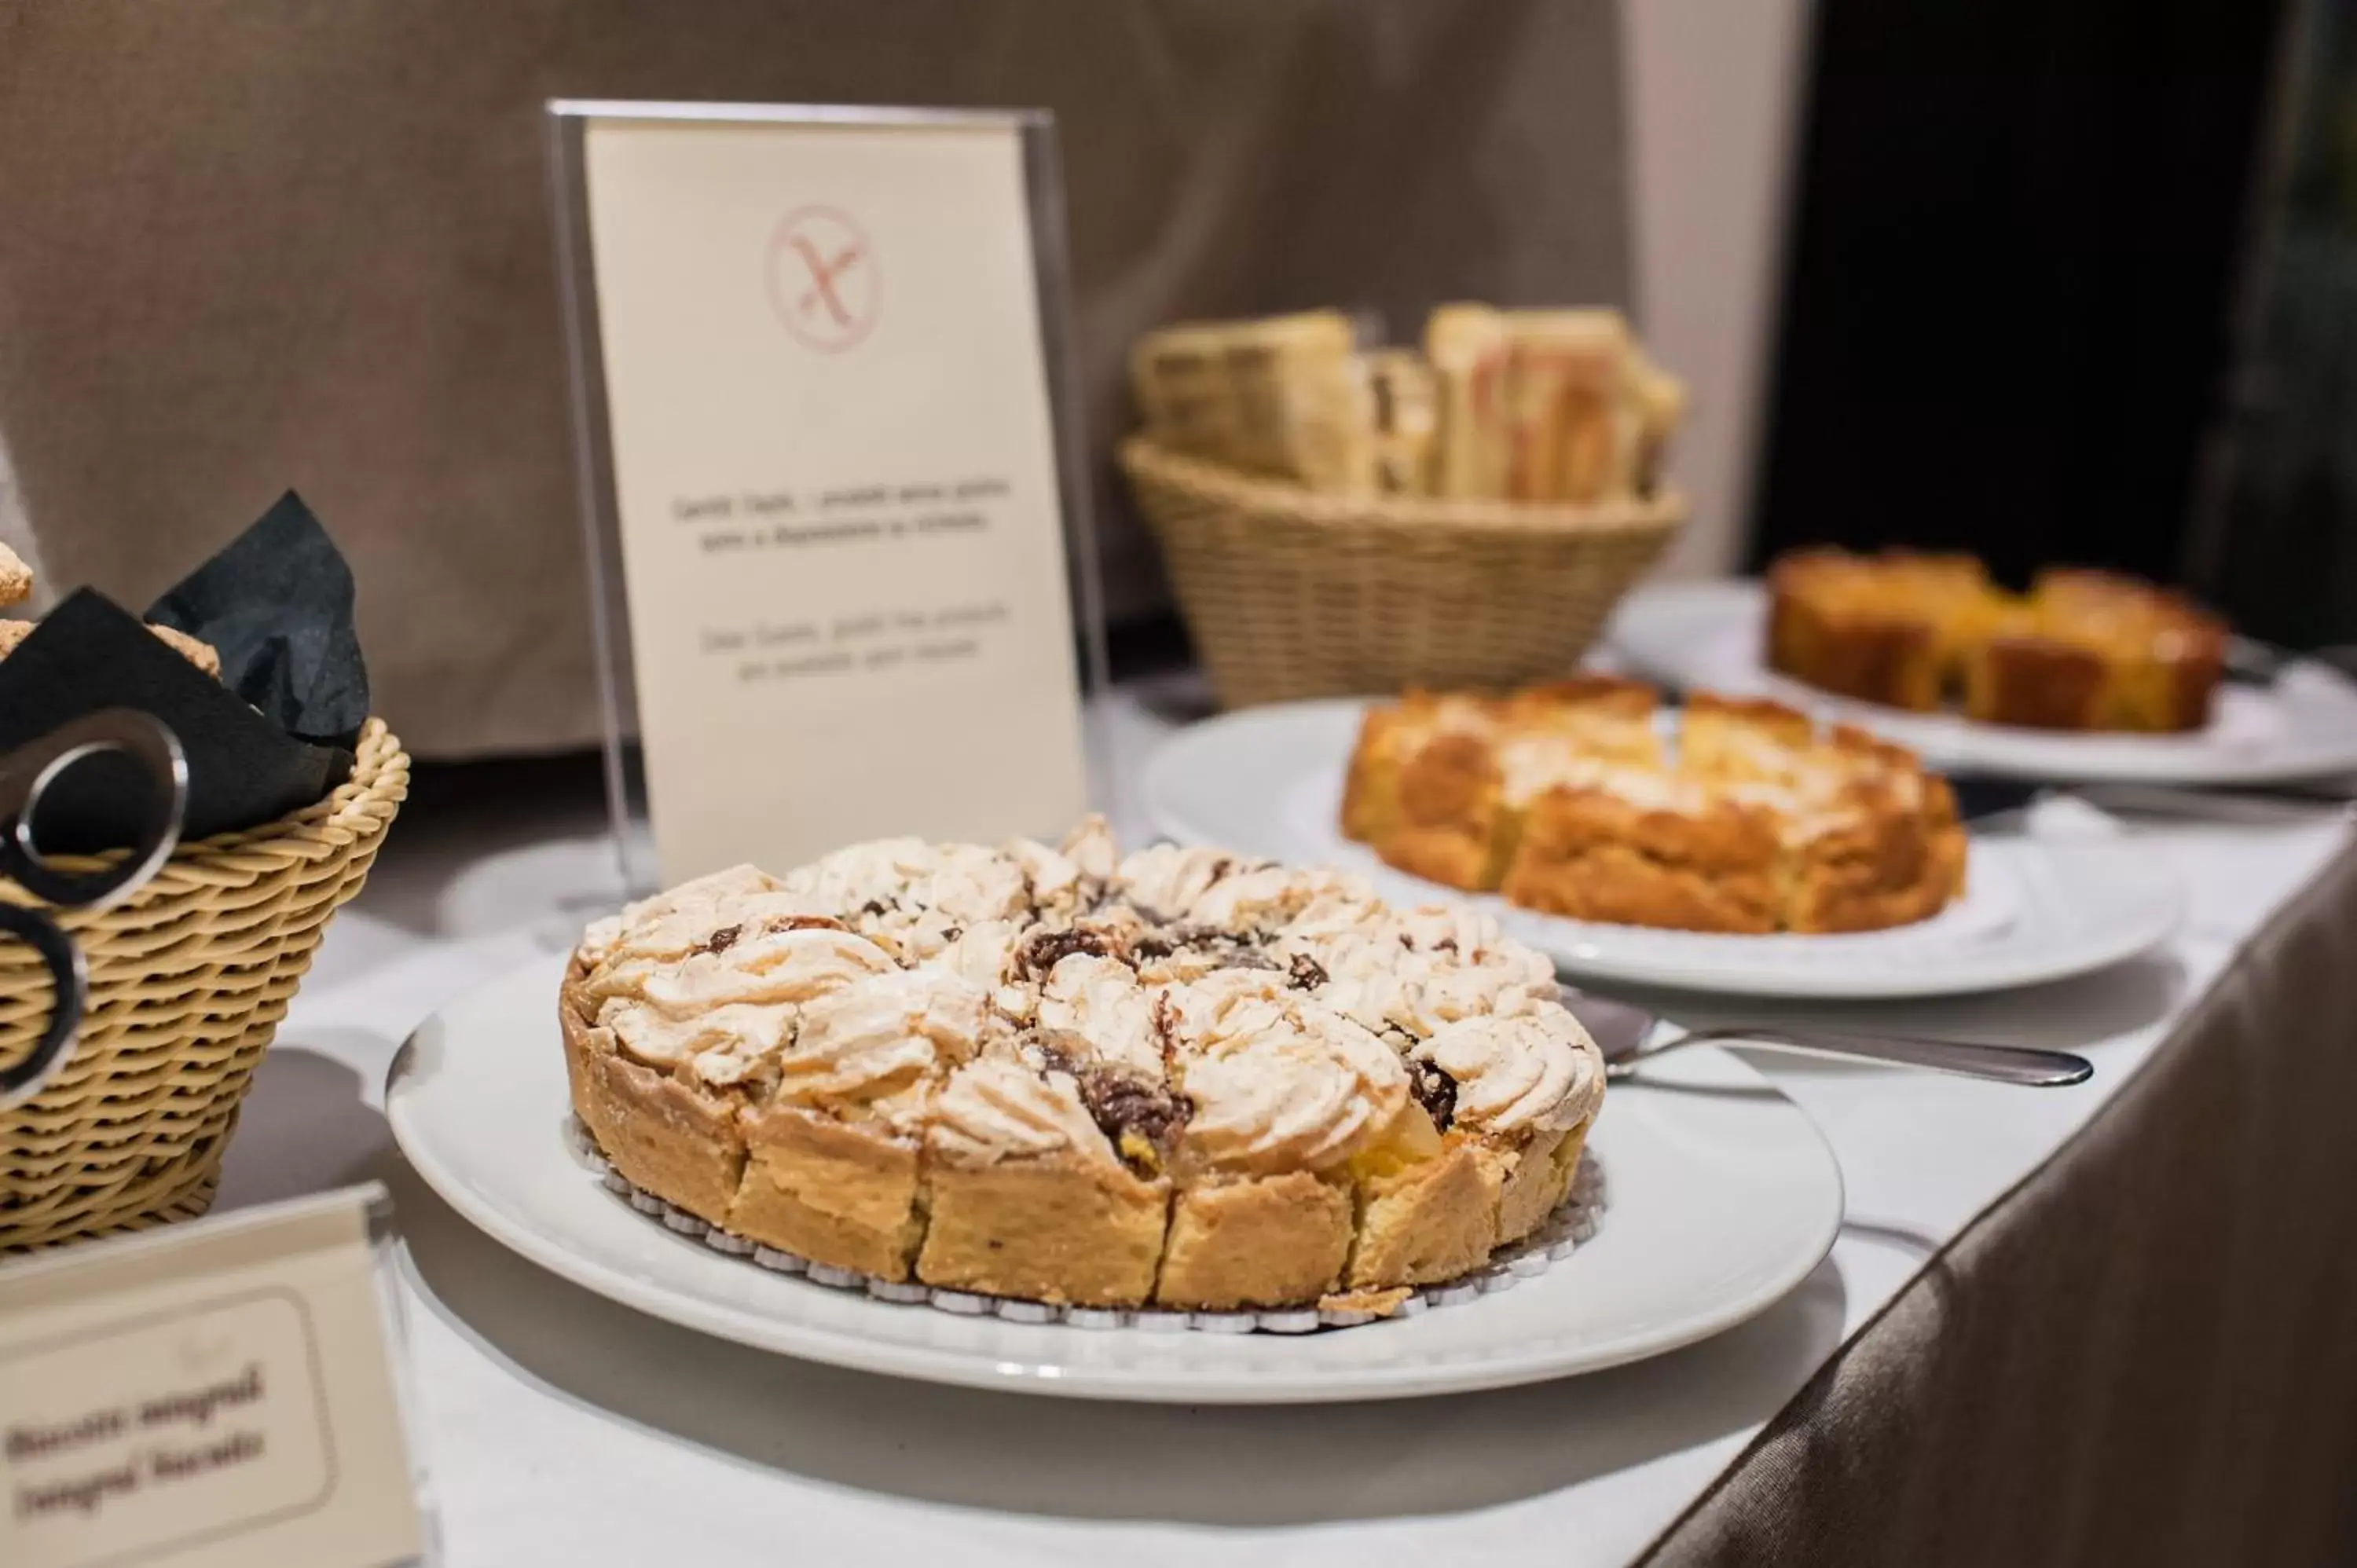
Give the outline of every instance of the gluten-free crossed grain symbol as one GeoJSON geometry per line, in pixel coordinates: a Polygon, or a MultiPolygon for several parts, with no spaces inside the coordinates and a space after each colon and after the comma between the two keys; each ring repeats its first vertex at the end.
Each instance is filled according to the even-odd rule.
{"type": "Polygon", "coordinates": [[[787,243],[800,254],[809,270],[813,285],[801,296],[800,308],[806,315],[822,303],[838,326],[848,328],[853,320],[835,287],[835,280],[863,255],[865,245],[856,240],[837,252],[832,260],[823,257],[807,235],[789,234],[787,243]]]}
{"type": "Polygon", "coordinates": [[[855,221],[837,209],[810,206],[790,214],[780,225],[770,244],[770,299],[783,325],[805,345],[830,352],[849,348],[865,337],[874,323],[879,282],[872,245],[855,221]]]}

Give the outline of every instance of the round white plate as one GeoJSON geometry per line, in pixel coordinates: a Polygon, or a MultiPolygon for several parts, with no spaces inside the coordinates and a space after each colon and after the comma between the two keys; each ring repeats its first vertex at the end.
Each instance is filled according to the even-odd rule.
{"type": "Polygon", "coordinates": [[[653,1316],[746,1344],[829,1363],[935,1381],[1088,1398],[1205,1403],[1338,1402],[1456,1391],[1540,1380],[1641,1359],[1711,1336],[1766,1309],[1806,1277],[1830,1248],[1845,1206],[1838,1166],[1813,1123],[1741,1060],[1706,1047],[1677,1052],[1647,1070],[1676,1087],[1614,1086],[1590,1143],[1609,1181],[1610,1205],[1594,1239],[1516,1287],[1405,1319],[1297,1337],[1099,1329],[953,1316],[924,1305],[888,1303],[762,1270],[654,1225],[605,1188],[567,1146],[569,1104],[554,1006],[564,960],[554,955],[471,992],[428,1020],[402,1047],[387,1081],[386,1112],[396,1142],[419,1174],[465,1218],[528,1259],[581,1285],[653,1316]]]}
{"type": "Polygon", "coordinates": [[[2164,862],[2115,838],[1975,837],[1971,844],[1966,897],[1935,917],[1911,926],[1862,934],[1744,936],[1698,933],[1580,921],[1523,909],[1492,895],[1469,895],[1395,871],[1338,829],[1341,787],[1364,703],[1342,698],[1243,710],[1193,725],[1165,741],[1146,768],[1143,800],[1156,828],[1174,838],[1298,864],[1335,865],[1363,874],[1385,899],[1407,905],[1460,899],[1489,910],[1510,935],[1552,956],[1562,970],[1590,979],[1759,996],[1864,999],[1949,994],[2010,988],[2085,972],[2138,954],[2172,935],[2181,917],[2181,886],[2164,862]]]}
{"type": "Polygon", "coordinates": [[[1608,641],[1641,671],[1684,687],[1738,695],[1765,695],[1872,730],[1913,748],[1942,769],[2069,782],[2133,782],[2196,785],[2253,784],[2318,777],[2357,769],[2357,684],[2326,664],[2297,660],[2268,688],[2229,683],[2221,688],[2211,724],[2200,732],[2165,736],[2071,734],[1980,723],[1952,714],[1918,714],[1835,696],[1766,669],[1760,657],[1766,607],[1763,586],[1754,581],[1664,584],[1641,590],[1624,602],[1607,632],[1608,641]]]}

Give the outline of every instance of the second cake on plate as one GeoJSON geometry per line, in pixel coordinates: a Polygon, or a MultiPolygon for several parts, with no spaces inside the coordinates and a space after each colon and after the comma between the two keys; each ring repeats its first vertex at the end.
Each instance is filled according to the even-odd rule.
{"type": "Polygon", "coordinates": [[[1843,725],[1821,728],[1805,714],[1774,703],[1689,696],[1673,743],[1655,724],[1656,693],[1637,682],[1593,676],[1505,694],[1414,693],[1367,713],[1349,768],[1340,826],[1394,867],[1462,890],[1499,892],[1514,904],[1575,918],[1694,930],[1751,934],[1859,931],[1907,924],[1932,915],[1964,892],[1966,841],[1950,789],[1909,751],[1843,725]]]}

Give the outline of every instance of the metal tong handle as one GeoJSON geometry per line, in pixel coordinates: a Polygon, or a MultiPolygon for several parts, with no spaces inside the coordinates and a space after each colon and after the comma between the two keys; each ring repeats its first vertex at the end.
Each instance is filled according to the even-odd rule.
{"type": "Polygon", "coordinates": [[[2058,1051],[1885,1034],[1857,1034],[1816,1028],[1798,1029],[1770,1026],[1730,1026],[1695,1030],[1641,1047],[1621,1060],[1631,1065],[1667,1050],[1701,1043],[1758,1045],[1842,1058],[1858,1058],[1906,1065],[2023,1086],[2053,1087],[2082,1082],[2093,1074],[2093,1064],[2081,1056],[2058,1051]]]}
{"type": "Polygon", "coordinates": [[[187,761],[178,738],[158,719],[132,709],[107,709],[81,716],[0,760],[0,870],[44,902],[57,907],[106,909],[127,898],[154,875],[176,848],[185,815],[188,785],[187,761]],[[37,824],[43,800],[77,763],[106,751],[120,754],[140,767],[154,788],[150,811],[135,845],[126,856],[96,871],[78,874],[61,870],[38,847],[37,824]]]}
{"type": "MultiPolygon", "coordinates": [[[[103,910],[131,897],[155,875],[177,847],[188,801],[188,768],[178,739],[159,720],[133,710],[110,708],[78,719],[0,761],[0,872],[50,906],[103,910]],[[38,847],[35,827],[42,800],[76,763],[101,752],[122,753],[146,771],[159,796],[131,853],[92,873],[60,870],[38,847]]],[[[0,938],[15,938],[32,949],[51,975],[54,995],[41,1039],[28,1057],[0,1070],[0,1110],[10,1109],[38,1095],[69,1058],[88,999],[84,956],[63,928],[41,908],[0,901],[0,938]]]]}

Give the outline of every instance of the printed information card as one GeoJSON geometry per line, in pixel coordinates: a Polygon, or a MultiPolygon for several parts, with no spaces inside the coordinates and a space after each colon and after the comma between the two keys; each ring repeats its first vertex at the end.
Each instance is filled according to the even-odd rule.
{"type": "Polygon", "coordinates": [[[369,1216],[383,1189],[371,1187],[0,1265],[0,1561],[11,1568],[191,1567],[300,1563],[307,1568],[368,1568],[418,1560],[424,1544],[379,1297],[369,1216]]]}
{"type": "Polygon", "coordinates": [[[853,841],[898,833],[990,842],[1016,833],[1059,836],[1085,807],[1071,595],[1021,116],[738,119],[759,111],[683,109],[671,118],[628,104],[558,105],[561,139],[576,122],[585,257],[575,256],[576,285],[593,291],[596,370],[651,822],[662,878],[669,883],[748,859],[777,871],[853,841]]]}

